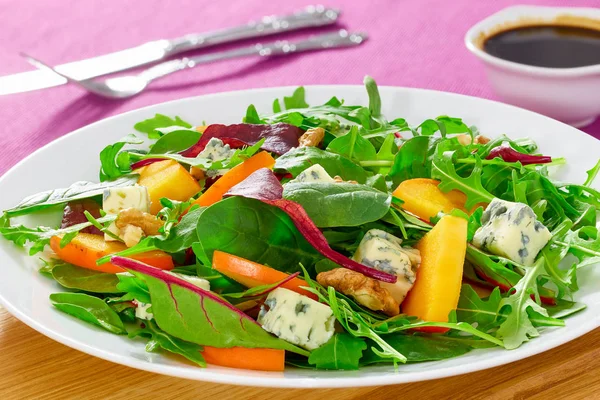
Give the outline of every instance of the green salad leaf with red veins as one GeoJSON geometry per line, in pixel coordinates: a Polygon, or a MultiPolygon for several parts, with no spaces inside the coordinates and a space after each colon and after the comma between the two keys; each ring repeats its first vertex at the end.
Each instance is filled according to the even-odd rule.
{"type": "MultiPolygon", "coordinates": [[[[100,151],[100,183],[82,182],[29,196],[0,215],[0,235],[32,254],[43,254],[41,274],[69,292],[51,294],[50,301],[58,310],[110,332],[147,342],[146,350],[174,353],[204,368],[203,346],[221,348],[241,347],[284,351],[287,365],[324,370],[355,370],[370,365],[441,360],[460,356],[472,350],[493,347],[513,349],[544,334],[544,330],[569,324],[568,318],[586,308],[575,300],[580,286],[594,283],[578,281],[578,272],[600,262],[600,236],[597,228],[600,193],[594,186],[600,166],[591,160],[584,183],[558,182],[552,171],[567,162],[558,155],[541,154],[532,139],[514,139],[505,135],[489,139],[464,119],[445,115],[417,121],[382,114],[385,103],[373,78],[365,77],[365,104],[348,104],[333,95],[327,102],[313,106],[303,86],[272,103],[272,112],[250,104],[241,124],[193,121],[205,127],[199,130],[180,118],[158,114],[133,126],[134,133],[100,151]],[[367,233],[374,229],[402,240],[401,247],[414,246],[447,214],[467,219],[467,241],[461,288],[456,284],[457,304],[444,321],[424,321],[405,313],[392,317],[364,306],[369,291],[351,297],[335,286],[323,287],[317,276],[344,266],[385,288],[408,278],[355,261],[354,257],[367,233]],[[164,159],[181,164],[185,179],[162,183],[158,234],[142,235],[134,245],[100,243],[120,249],[116,252],[76,247],[72,240],[79,235],[105,234],[123,243],[124,229],[113,225],[118,216],[89,212],[83,201],[99,204],[106,190],[135,185],[140,177],[131,171],[164,159]],[[494,254],[473,244],[477,231],[486,225],[485,208],[494,199],[526,204],[552,236],[530,264],[519,263],[499,251],[494,254]],[[294,316],[280,315],[277,336],[266,331],[256,320],[259,311],[271,307],[265,302],[279,288],[296,288],[301,286],[329,309],[337,327],[312,352],[293,344],[299,341],[281,332],[295,325],[294,316]],[[414,179],[434,180],[440,196],[453,204],[436,215],[420,216],[409,212],[409,201],[393,194],[400,183],[414,179]],[[177,197],[191,167],[202,170],[201,192],[192,198],[177,197]],[[71,224],[33,226],[23,218],[63,212],[68,202],[71,224]],[[175,265],[168,273],[132,259],[165,252],[175,265]],[[310,128],[323,128],[324,139],[314,146],[300,147],[300,136],[310,128]],[[68,260],[61,260],[44,252],[55,235],[68,260]],[[250,166],[246,161],[260,152],[268,152],[275,165],[250,166]],[[212,262],[216,250],[229,255],[227,266],[212,262]],[[220,194],[207,204],[202,196],[209,191],[220,194]],[[113,274],[116,265],[129,272],[113,274]],[[204,206],[193,205],[199,195],[204,206]]],[[[302,326],[314,323],[308,313],[302,326]]],[[[428,202],[428,193],[418,193],[424,203],[428,202]]],[[[372,251],[385,252],[382,244],[372,251]]]]}

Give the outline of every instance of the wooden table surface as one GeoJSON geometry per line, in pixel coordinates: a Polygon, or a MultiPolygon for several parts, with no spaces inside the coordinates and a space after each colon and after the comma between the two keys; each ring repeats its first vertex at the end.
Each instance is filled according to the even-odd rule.
{"type": "Polygon", "coordinates": [[[136,370],[93,357],[55,342],[30,328],[13,317],[5,310],[0,307],[0,400],[21,399],[183,399],[192,398],[285,400],[290,399],[325,399],[329,400],[348,399],[437,399],[600,399],[600,329],[553,350],[515,363],[466,375],[418,383],[383,387],[316,390],[300,389],[273,389],[232,386],[179,379],[136,370]]]}

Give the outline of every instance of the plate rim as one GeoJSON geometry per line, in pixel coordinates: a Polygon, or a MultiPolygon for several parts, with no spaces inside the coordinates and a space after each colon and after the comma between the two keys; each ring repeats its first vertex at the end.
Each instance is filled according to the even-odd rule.
{"type": "MultiPolygon", "coordinates": [[[[592,319],[574,331],[568,331],[563,335],[553,338],[547,338],[531,350],[522,347],[518,356],[514,358],[512,351],[499,351],[492,363],[485,359],[470,363],[459,369],[455,367],[442,367],[432,371],[416,371],[365,377],[310,377],[288,378],[279,373],[260,372],[262,376],[258,377],[246,376],[236,376],[235,381],[231,381],[232,375],[219,372],[223,367],[214,370],[210,368],[184,369],[174,365],[154,364],[147,361],[141,361],[125,355],[111,353],[99,348],[92,347],[77,340],[53,331],[22,312],[0,293],[0,303],[10,314],[36,331],[62,344],[95,357],[132,368],[180,378],[240,386],[246,386],[280,388],[337,388],[360,387],[402,384],[456,376],[497,367],[522,360],[560,346],[586,334],[600,326],[600,320],[592,319]]],[[[75,135],[79,135],[92,126],[164,105],[174,105],[207,98],[235,96],[258,92],[262,93],[281,92],[303,86],[309,92],[314,88],[332,92],[340,88],[347,90],[365,90],[362,85],[340,85],[292,85],[234,90],[187,97],[149,105],[111,116],[81,127],[58,138],[37,149],[15,164],[0,177],[0,187],[16,169],[41,152],[75,135]]],[[[468,98],[472,101],[491,103],[509,110],[534,114],[565,126],[571,130],[577,131],[580,136],[591,136],[580,130],[562,122],[532,111],[497,101],[456,93],[427,89],[398,86],[382,85],[378,87],[384,91],[426,92],[433,95],[468,98]]],[[[227,368],[232,371],[237,369],[227,368]]]]}

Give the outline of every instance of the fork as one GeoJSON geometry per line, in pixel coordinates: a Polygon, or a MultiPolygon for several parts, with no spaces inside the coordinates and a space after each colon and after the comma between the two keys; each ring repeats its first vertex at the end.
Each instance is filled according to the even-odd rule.
{"type": "Polygon", "coordinates": [[[105,79],[99,79],[77,80],[61,73],[41,61],[23,53],[20,55],[37,68],[49,70],[75,84],[89,92],[102,97],[116,99],[122,99],[134,96],[142,92],[153,81],[179,71],[203,64],[240,57],[255,56],[268,57],[278,55],[286,55],[308,51],[313,51],[333,48],[357,46],[364,42],[368,36],[364,33],[351,33],[345,30],[340,30],[336,32],[314,36],[298,41],[277,41],[265,44],[256,44],[251,46],[193,57],[177,59],[161,63],[147,69],[138,74],[105,79]]]}

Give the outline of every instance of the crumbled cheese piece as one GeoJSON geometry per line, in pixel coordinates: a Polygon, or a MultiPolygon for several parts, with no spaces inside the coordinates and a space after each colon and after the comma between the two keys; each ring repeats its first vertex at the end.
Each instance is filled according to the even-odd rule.
{"type": "Polygon", "coordinates": [[[148,311],[151,306],[152,308],[152,303],[145,303],[137,301],[137,306],[135,310],[135,314],[136,318],[144,320],[150,320],[154,318],[154,316],[152,313],[148,311]]]}
{"type": "Polygon", "coordinates": [[[377,229],[372,229],[367,232],[361,241],[353,257],[354,260],[366,266],[397,276],[397,283],[392,283],[380,282],[381,286],[388,290],[400,305],[414,284],[416,277],[416,273],[417,269],[420,264],[420,254],[418,250],[410,248],[405,248],[401,247],[402,240],[384,231],[377,229]]]}
{"type": "MultiPolygon", "coordinates": [[[[217,138],[211,138],[201,153],[199,153],[198,157],[207,159],[213,161],[222,161],[227,159],[231,157],[236,151],[230,148],[229,144],[224,144],[222,140],[217,138]]],[[[228,170],[224,169],[222,170],[207,170],[205,175],[211,178],[217,176],[223,175],[228,170]]]]}
{"type": "Polygon", "coordinates": [[[316,349],[325,343],[333,336],[335,319],[331,309],[326,305],[284,288],[278,288],[269,293],[262,307],[257,320],[265,330],[274,334],[284,340],[309,350],[316,349]]]}
{"type": "Polygon", "coordinates": [[[482,225],[476,232],[472,242],[474,246],[496,255],[508,258],[513,261],[528,266],[532,265],[539,252],[548,242],[552,236],[550,232],[542,223],[538,221],[534,212],[530,207],[522,203],[515,203],[495,198],[487,207],[481,218],[482,225]]]}
{"type": "Polygon", "coordinates": [[[320,164],[316,164],[299,173],[293,180],[289,182],[317,182],[334,183],[335,181],[320,164]]]}

